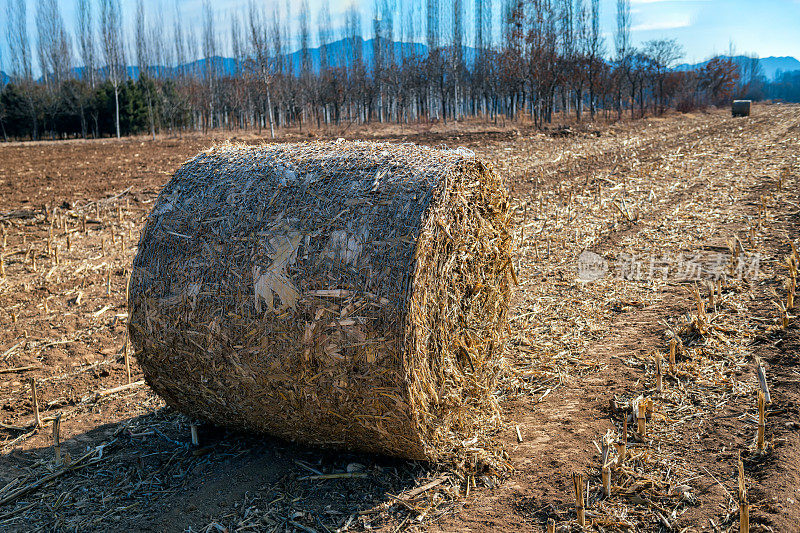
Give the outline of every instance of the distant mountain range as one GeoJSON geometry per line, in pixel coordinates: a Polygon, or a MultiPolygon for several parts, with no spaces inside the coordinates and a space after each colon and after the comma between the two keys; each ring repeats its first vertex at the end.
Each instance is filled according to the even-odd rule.
{"type": "MultiPolygon", "coordinates": [[[[180,73],[193,73],[197,75],[204,75],[210,64],[215,62],[223,75],[236,75],[241,67],[241,63],[233,58],[215,56],[197,60],[174,67],[154,66],[150,69],[168,77],[172,77],[180,73]]],[[[346,66],[354,55],[353,41],[349,39],[342,39],[326,45],[326,52],[329,66],[334,67],[346,66]]],[[[393,42],[383,40],[382,45],[386,47],[392,46],[396,62],[400,62],[405,57],[427,55],[427,46],[421,43],[393,42]]],[[[372,69],[375,45],[375,39],[364,40],[359,38],[358,45],[363,63],[368,70],[372,69]]],[[[321,68],[322,47],[309,49],[310,64],[312,71],[319,72],[321,68]]],[[[296,73],[300,73],[302,61],[302,51],[298,50],[284,56],[285,61],[289,63],[296,73]]],[[[477,49],[465,46],[463,50],[463,57],[468,66],[472,65],[477,55],[477,49]]],[[[139,77],[139,66],[127,66],[127,75],[134,79],[139,77]]],[[[76,67],[72,69],[74,76],[80,79],[84,76],[84,67],[76,67]]],[[[0,82],[7,83],[10,78],[5,72],[0,71],[0,82]]],[[[105,70],[105,67],[100,69],[101,78],[105,70]]]]}
{"type": "MultiPolygon", "coordinates": [[[[169,78],[181,73],[194,73],[202,76],[212,62],[217,64],[224,75],[236,75],[241,67],[241,63],[232,58],[216,56],[197,60],[174,67],[150,67],[169,78]]],[[[800,70],[800,61],[791,56],[779,57],[770,56],[759,60],[764,76],[771,81],[782,72],[800,70]]],[[[326,48],[329,65],[333,67],[347,66],[353,54],[353,42],[350,38],[329,43],[326,48]]],[[[420,43],[398,42],[386,41],[383,45],[387,47],[392,45],[396,62],[411,56],[424,57],[427,53],[427,45],[420,43]]],[[[372,68],[375,39],[364,40],[360,38],[357,42],[360,50],[363,63],[368,70],[372,68]]],[[[312,71],[319,72],[321,67],[322,48],[313,48],[308,50],[312,71]]],[[[295,72],[300,72],[303,52],[298,50],[284,56],[295,72]]],[[[478,50],[464,45],[462,52],[465,63],[470,67],[478,56],[478,50]]],[[[709,62],[707,60],[699,63],[678,65],[675,69],[681,71],[690,70],[705,66],[709,62]]],[[[132,78],[138,78],[139,68],[135,66],[127,66],[127,73],[132,78]]],[[[74,67],[73,72],[78,79],[84,76],[84,67],[74,67]]],[[[9,83],[10,77],[4,72],[0,70],[0,84],[9,83]]],[[[745,56],[732,56],[733,61],[742,64],[750,59],[745,56]]]]}
{"type": "MultiPolygon", "coordinates": [[[[793,57],[789,56],[778,57],[770,56],[771,57],[759,58],[759,63],[764,75],[767,80],[773,80],[782,72],[787,72],[800,70],[800,61],[793,57]]],[[[679,65],[674,69],[681,71],[692,70],[703,67],[710,61],[708,60],[702,62],[693,64],[683,64],[679,65]]],[[[743,56],[721,56],[719,57],[730,58],[736,63],[741,65],[750,61],[750,58],[743,56]]]]}
{"type": "MultiPolygon", "coordinates": [[[[222,72],[227,75],[235,75],[241,66],[235,59],[224,57],[215,57],[211,59],[201,59],[170,69],[177,72],[193,72],[204,74],[209,63],[213,60],[219,65],[222,72]]],[[[354,55],[353,41],[349,39],[343,39],[330,43],[326,47],[327,62],[329,66],[334,67],[348,66],[351,59],[354,55]]],[[[427,55],[427,46],[421,43],[393,42],[381,39],[383,47],[393,47],[395,61],[399,62],[405,57],[423,57],[427,55]]],[[[360,55],[365,66],[368,70],[372,69],[375,46],[375,39],[364,40],[359,38],[357,45],[360,49],[360,55]]],[[[310,69],[317,74],[321,70],[322,58],[322,47],[309,49],[310,69]]],[[[284,56],[284,61],[290,65],[295,73],[300,73],[302,65],[302,51],[298,50],[284,56]]],[[[463,47],[463,55],[468,65],[472,64],[477,54],[477,50],[470,47],[463,47]]]]}

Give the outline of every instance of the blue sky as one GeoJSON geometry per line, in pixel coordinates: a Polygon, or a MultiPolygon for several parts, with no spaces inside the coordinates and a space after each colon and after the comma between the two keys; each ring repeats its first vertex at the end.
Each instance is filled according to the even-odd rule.
{"type": "MultiPolygon", "coordinates": [[[[764,0],[756,4],[746,0],[631,0],[632,26],[631,36],[635,44],[657,38],[675,38],[682,44],[686,53],[684,61],[691,62],[701,61],[715,54],[728,53],[732,45],[735,53],[755,53],[762,57],[773,56],[793,56],[800,59],[800,0],[764,0]]],[[[249,0],[214,0],[211,4],[217,14],[220,40],[228,40],[230,14],[237,11],[242,17],[246,12],[249,0]]],[[[371,11],[372,0],[329,0],[334,25],[342,25],[345,10],[353,3],[361,6],[364,17],[363,26],[367,37],[371,27],[366,14],[371,11]]],[[[171,22],[175,9],[175,0],[145,0],[145,10],[154,16],[160,9],[164,19],[166,40],[169,41],[171,22]]],[[[616,0],[600,0],[603,29],[610,49],[612,44],[615,21],[616,0]]],[[[182,17],[187,24],[200,28],[203,0],[178,0],[182,17]]],[[[7,0],[0,0],[0,68],[7,67],[5,5],[7,0]]],[[[75,0],[58,0],[68,29],[74,31],[76,13],[75,0]]],[[[126,26],[131,29],[137,0],[121,0],[126,26]]],[[[34,15],[36,0],[28,0],[29,32],[35,37],[34,15]]],[[[323,0],[309,0],[313,29],[323,0]]],[[[277,4],[283,10],[286,0],[259,0],[271,10],[271,6],[277,4]]],[[[499,28],[499,10],[502,0],[493,0],[496,21],[494,27],[499,28]]],[[[290,0],[295,17],[300,4],[300,0],[290,0]]],[[[473,5],[471,0],[462,0],[465,6],[473,5]]],[[[397,0],[397,5],[403,4],[403,0],[397,0]]],[[[468,15],[464,20],[469,21],[472,17],[468,15]]]]}
{"type": "MultiPolygon", "coordinates": [[[[763,0],[758,3],[744,0],[632,0],[632,39],[640,41],[664,37],[677,39],[685,48],[687,63],[703,60],[714,54],[727,53],[732,43],[737,53],[752,52],[762,57],[773,56],[793,56],[800,59],[800,0],[763,0]]],[[[600,0],[607,16],[606,27],[613,31],[613,15],[616,1],[600,0]]]]}

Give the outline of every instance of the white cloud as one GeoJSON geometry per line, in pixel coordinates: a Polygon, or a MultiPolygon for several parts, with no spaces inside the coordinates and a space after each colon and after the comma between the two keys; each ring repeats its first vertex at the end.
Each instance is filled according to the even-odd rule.
{"type": "MultiPolygon", "coordinates": [[[[691,3],[708,2],[712,0],[631,0],[631,4],[644,4],[667,3],[667,2],[674,3],[680,3],[693,2],[691,3]]],[[[800,2],[800,0],[793,0],[797,2],[800,2]]]]}
{"type": "Polygon", "coordinates": [[[665,20],[654,20],[635,25],[630,29],[633,31],[644,31],[665,30],[682,28],[691,26],[692,22],[690,16],[684,15],[665,20]]]}

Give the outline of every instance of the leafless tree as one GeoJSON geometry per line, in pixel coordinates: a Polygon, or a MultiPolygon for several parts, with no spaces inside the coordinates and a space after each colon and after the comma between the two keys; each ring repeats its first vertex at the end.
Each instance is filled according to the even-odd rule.
{"type": "MultiPolygon", "coordinates": [[[[616,57],[617,95],[617,101],[618,117],[622,115],[622,94],[623,82],[626,80],[631,81],[632,73],[632,65],[633,51],[631,50],[630,37],[631,20],[630,15],[630,0],[617,0],[616,27],[616,31],[614,35],[616,57]]],[[[632,87],[631,91],[635,91],[635,87],[632,87]]]]}
{"type": "Polygon", "coordinates": [[[27,109],[31,122],[31,138],[35,140],[38,136],[38,118],[36,98],[32,88],[33,84],[30,47],[28,31],[26,4],[25,0],[8,0],[6,7],[7,22],[6,29],[6,37],[10,56],[11,78],[25,89],[23,93],[27,109]]]}
{"type": "Polygon", "coordinates": [[[151,16],[147,33],[148,47],[148,53],[151,63],[149,66],[151,76],[157,79],[161,78],[163,67],[171,63],[169,56],[171,56],[171,49],[165,43],[165,33],[161,22],[164,18],[162,4],[158,3],[156,6],[155,16],[151,16]]]}
{"type": "Polygon", "coordinates": [[[215,127],[216,100],[217,80],[220,74],[220,68],[217,47],[217,40],[215,26],[214,22],[215,18],[214,11],[209,0],[205,0],[203,4],[202,31],[202,52],[205,59],[204,72],[204,76],[206,85],[204,89],[205,90],[204,99],[206,103],[207,111],[206,119],[204,122],[204,129],[215,127]]]}
{"type": "Polygon", "coordinates": [[[489,107],[489,96],[491,92],[489,88],[490,80],[489,73],[491,69],[492,25],[492,0],[475,0],[474,9],[475,18],[474,23],[474,44],[477,54],[472,72],[472,84],[474,105],[474,113],[480,112],[485,115],[489,107]]]}
{"type": "MultiPolygon", "coordinates": [[[[248,18],[248,30],[250,49],[254,57],[253,67],[257,73],[258,80],[262,83],[266,94],[265,111],[269,124],[271,137],[275,139],[275,130],[272,115],[271,90],[272,74],[270,63],[269,37],[267,31],[264,20],[263,11],[259,10],[255,3],[251,1],[249,5],[248,18]]],[[[262,122],[260,117],[258,123],[260,128],[262,122]]]]}
{"type": "Polygon", "coordinates": [[[6,34],[7,42],[10,58],[10,72],[12,77],[24,80],[30,80],[32,76],[30,45],[28,36],[26,0],[7,0],[6,11],[6,34]]]}
{"type": "MultiPolygon", "coordinates": [[[[78,54],[82,65],[81,78],[87,82],[81,88],[77,95],[81,119],[82,136],[86,138],[88,129],[86,112],[96,84],[97,54],[91,0],[77,0],[76,10],[77,14],[75,34],[75,40],[78,54]]],[[[95,107],[89,111],[94,127],[94,134],[97,135],[99,115],[99,110],[95,107]]]]}
{"type": "Polygon", "coordinates": [[[586,50],[587,68],[590,114],[592,121],[595,117],[597,90],[600,81],[598,77],[603,70],[605,64],[604,60],[605,50],[604,40],[600,28],[600,4],[599,0],[591,0],[590,15],[590,19],[586,50]]]}
{"type": "Polygon", "coordinates": [[[618,60],[624,59],[630,53],[630,31],[631,27],[630,8],[630,0],[617,0],[616,32],[614,36],[616,56],[618,60]]]}
{"type": "Polygon", "coordinates": [[[97,59],[96,55],[94,27],[92,16],[91,0],[77,0],[77,11],[78,15],[76,33],[76,37],[79,54],[83,67],[83,77],[88,80],[91,89],[95,86],[96,65],[97,59]]]}
{"type": "Polygon", "coordinates": [[[116,137],[120,138],[119,87],[125,77],[126,71],[122,27],[122,16],[118,0],[100,0],[101,12],[101,30],[103,54],[106,65],[106,76],[114,88],[115,102],[115,117],[116,137]]]}
{"type": "Polygon", "coordinates": [[[452,5],[452,40],[450,56],[451,62],[451,77],[453,85],[453,114],[456,120],[461,118],[463,112],[462,97],[462,81],[464,77],[464,68],[463,47],[464,41],[463,8],[461,0],[453,0],[452,5]]]}
{"type": "Polygon", "coordinates": [[[665,109],[665,99],[664,84],[669,68],[679,59],[684,55],[683,49],[675,39],[659,39],[647,41],[644,46],[644,53],[650,60],[657,93],[657,113],[662,114],[665,109]]]}
{"type": "MultiPolygon", "coordinates": [[[[175,58],[175,62],[178,67],[187,64],[187,56],[186,43],[184,38],[183,23],[182,25],[183,19],[180,13],[178,5],[176,0],[175,9],[175,13],[173,23],[173,38],[175,58]]],[[[180,75],[181,71],[179,70],[178,74],[180,75]]]]}
{"type": "Polygon", "coordinates": [[[145,19],[144,5],[143,0],[137,0],[136,5],[136,13],[134,37],[134,47],[136,55],[137,66],[139,70],[139,75],[147,75],[151,60],[150,53],[147,30],[147,23],[145,19]]]}
{"type": "Polygon", "coordinates": [[[573,15],[573,52],[569,70],[570,82],[574,96],[575,106],[576,120],[580,121],[582,117],[585,85],[587,84],[587,60],[589,53],[589,15],[584,0],[575,0],[573,15]]]}
{"type": "MultiPolygon", "coordinates": [[[[174,45],[171,53],[176,69],[172,78],[182,96],[187,97],[190,93],[190,73],[186,71],[189,57],[195,58],[189,51],[189,40],[194,40],[184,30],[182,18],[177,0],[174,6],[172,41],[174,45]]],[[[184,110],[184,103],[182,99],[173,98],[167,100],[166,113],[170,121],[170,127],[178,130],[180,136],[183,132],[183,127],[179,119],[184,110]]]]}
{"type": "Polygon", "coordinates": [[[739,73],[740,75],[738,93],[740,98],[755,99],[763,99],[764,95],[764,80],[765,82],[764,72],[758,54],[754,53],[744,54],[743,58],[739,63],[739,73]]]}
{"type": "Polygon", "coordinates": [[[157,68],[158,61],[154,61],[156,50],[160,50],[159,43],[152,40],[154,36],[148,29],[143,0],[137,0],[134,40],[133,46],[135,50],[140,84],[147,104],[150,132],[153,140],[155,140],[155,96],[154,91],[155,85],[150,82],[151,74],[151,68],[157,68]]]}
{"type": "Polygon", "coordinates": [[[37,49],[42,76],[46,84],[52,87],[57,87],[59,83],[68,77],[72,61],[71,42],[65,28],[56,0],[40,0],[37,4],[36,21],[38,37],[37,42],[37,49]]]}
{"type": "MultiPolygon", "coordinates": [[[[288,34],[283,26],[283,17],[276,4],[273,10],[272,19],[272,23],[270,27],[270,40],[271,44],[270,53],[273,59],[271,68],[276,80],[276,98],[274,119],[277,126],[280,127],[284,122],[286,114],[287,100],[286,96],[283,92],[284,79],[292,75],[292,67],[286,56],[286,47],[289,39],[288,34]]],[[[289,4],[286,5],[286,17],[289,18],[290,14],[289,4]]]]}
{"type": "MultiPolygon", "coordinates": [[[[55,120],[60,104],[67,101],[61,98],[60,92],[62,83],[69,77],[72,61],[71,42],[65,28],[56,0],[41,0],[37,5],[35,17],[37,32],[36,50],[40,68],[42,73],[42,88],[39,104],[43,112],[44,124],[44,130],[49,127],[51,138],[55,138],[55,120]]],[[[70,103],[74,102],[75,98],[69,98],[70,103]]]]}
{"type": "Polygon", "coordinates": [[[439,0],[426,0],[426,40],[428,48],[427,53],[427,78],[428,86],[427,94],[429,119],[437,119],[441,110],[442,118],[446,120],[446,115],[444,111],[446,93],[443,55],[440,49],[440,15],[439,0]]]}

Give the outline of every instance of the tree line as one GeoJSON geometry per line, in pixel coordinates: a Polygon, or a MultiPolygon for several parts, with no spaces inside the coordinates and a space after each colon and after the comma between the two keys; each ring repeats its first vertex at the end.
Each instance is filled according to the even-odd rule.
{"type": "Polygon", "coordinates": [[[36,35],[28,32],[26,0],[6,0],[6,37],[8,57],[0,59],[11,77],[0,89],[0,127],[4,139],[91,137],[205,131],[215,128],[268,130],[273,138],[281,128],[317,128],[376,122],[410,123],[473,119],[491,121],[528,119],[543,127],[560,114],[578,120],[659,114],[670,108],[685,110],[728,103],[733,96],[749,93],[762,78],[757,69],[749,73],[729,59],[718,56],[697,70],[676,71],[671,68],[684,52],[674,39],[651,40],[637,47],[632,44],[630,0],[617,0],[614,42],[606,42],[600,29],[600,0],[391,0],[374,0],[369,14],[349,7],[342,26],[334,29],[327,1],[313,16],[306,0],[301,1],[295,14],[293,2],[268,7],[255,0],[223,21],[205,1],[200,28],[187,27],[176,3],[172,17],[165,17],[161,7],[150,13],[139,0],[132,21],[125,20],[118,0],[76,0],[76,21],[68,26],[55,0],[38,0],[35,4],[36,35]],[[35,53],[42,75],[34,78],[31,54],[35,53]]]}

